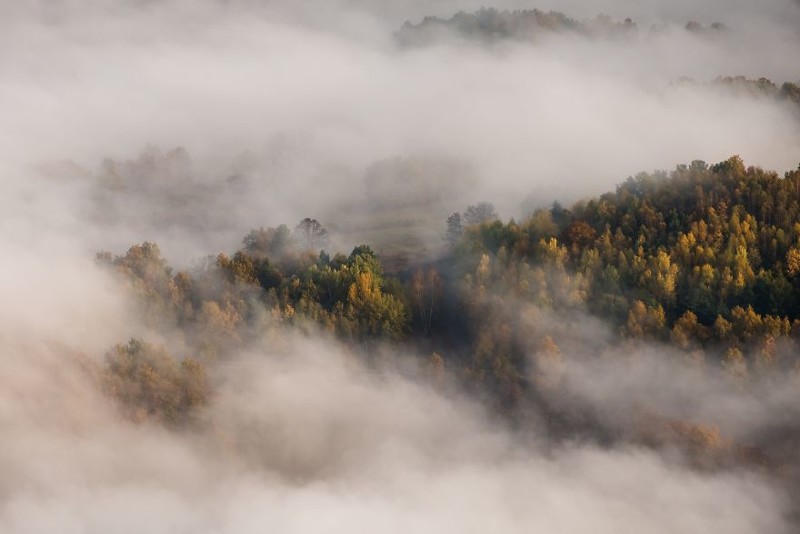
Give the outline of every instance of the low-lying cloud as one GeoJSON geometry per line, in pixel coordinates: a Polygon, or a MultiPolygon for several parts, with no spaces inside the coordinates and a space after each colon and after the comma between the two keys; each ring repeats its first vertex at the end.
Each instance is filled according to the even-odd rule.
{"type": "Polygon", "coordinates": [[[199,429],[180,432],[123,423],[80,368],[65,360],[64,350],[18,343],[7,337],[4,342],[2,416],[13,438],[0,448],[0,462],[4,467],[0,524],[4,532],[258,532],[268,529],[283,532],[342,532],[367,529],[394,532],[506,531],[611,532],[626,529],[650,532],[704,532],[721,529],[731,532],[783,532],[784,499],[766,481],[747,473],[700,474],[641,447],[610,449],[576,443],[548,450],[544,441],[517,437],[501,423],[489,423],[479,406],[397,375],[369,373],[339,349],[314,341],[292,338],[278,351],[241,355],[218,371],[218,392],[199,429]]]}
{"type": "MultiPolygon", "coordinates": [[[[149,145],[165,151],[184,146],[192,161],[191,177],[201,183],[223,184],[241,169],[242,157],[249,162],[246,188],[207,205],[209,219],[226,218],[236,228],[212,242],[212,248],[230,249],[248,228],[294,221],[309,215],[342,224],[341,204],[364,200],[364,173],[374,162],[393,157],[435,157],[463,161],[481,177],[478,186],[463,185],[462,205],[484,199],[493,200],[505,215],[520,215],[519,199],[535,191],[543,203],[601,192],[640,170],[668,167],[697,158],[717,162],[737,152],[749,163],[782,170],[796,166],[800,134],[796,115],[774,102],[669,86],[684,75],[705,82],[722,75],[768,76],[778,82],[797,81],[800,72],[787,60],[800,39],[788,23],[794,11],[777,1],[758,18],[744,5],[722,38],[711,39],[686,32],[680,24],[651,36],[643,19],[640,35],[632,40],[595,40],[570,35],[546,35],[534,44],[507,42],[493,48],[454,42],[413,50],[399,49],[391,34],[400,26],[389,3],[333,8],[321,6],[298,8],[280,3],[155,2],[102,8],[92,3],[64,2],[52,7],[33,4],[13,9],[3,24],[4,67],[0,75],[4,126],[0,134],[6,199],[26,195],[26,204],[12,203],[7,209],[37,223],[84,215],[80,199],[62,203],[63,188],[39,184],[31,167],[69,159],[94,174],[104,159],[132,160],[149,145]],[[325,13],[326,25],[308,13],[325,13]]],[[[186,261],[208,247],[210,224],[195,233],[189,228],[175,235],[161,228],[176,249],[183,242],[186,261]]],[[[635,9],[655,22],[670,20],[661,7],[682,20],[697,18],[708,25],[704,12],[655,5],[635,9]]],[[[445,6],[418,2],[405,16],[416,20],[445,6]]],[[[114,228],[99,240],[102,247],[122,247],[122,228],[114,228]]],[[[600,7],[575,5],[575,17],[592,17],[600,7]]],[[[138,240],[162,238],[158,229],[136,231],[138,240]]],[[[90,192],[64,186],[71,195],[90,196],[90,192]]],[[[614,3],[612,14],[631,7],[614,3]]],[[[439,209],[445,217],[451,205],[439,209]]],[[[66,181],[63,170],[55,178],[66,181]]]]}

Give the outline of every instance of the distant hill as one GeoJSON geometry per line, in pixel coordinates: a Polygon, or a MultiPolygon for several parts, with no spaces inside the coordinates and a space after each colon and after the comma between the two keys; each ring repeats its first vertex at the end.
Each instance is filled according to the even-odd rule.
{"type": "MultiPolygon", "coordinates": [[[[426,46],[448,37],[489,42],[505,40],[533,41],[548,33],[570,33],[587,37],[620,38],[638,34],[639,28],[630,17],[619,22],[606,15],[601,14],[592,19],[580,20],[572,18],[561,12],[553,11],[546,12],[537,9],[512,11],[484,8],[472,13],[459,12],[447,19],[438,17],[426,17],[418,23],[406,22],[395,35],[400,44],[404,46],[426,46]]],[[[697,34],[719,35],[728,29],[719,22],[706,26],[691,20],[685,26],[683,30],[697,34]]],[[[655,25],[645,30],[650,33],[658,33],[669,28],[664,25],[655,25]]]]}
{"type": "Polygon", "coordinates": [[[673,84],[674,86],[708,87],[727,89],[732,95],[757,98],[764,97],[783,102],[788,102],[800,107],[800,83],[785,82],[780,85],[767,78],[751,79],[740,75],[738,76],[721,76],[709,83],[702,83],[690,78],[682,78],[673,84]]]}

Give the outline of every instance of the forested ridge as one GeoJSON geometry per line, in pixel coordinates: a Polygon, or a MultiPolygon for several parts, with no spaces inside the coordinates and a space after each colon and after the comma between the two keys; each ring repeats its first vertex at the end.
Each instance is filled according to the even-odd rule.
{"type": "Polygon", "coordinates": [[[522,220],[499,221],[490,202],[479,203],[449,217],[443,232],[447,251],[436,261],[417,260],[405,271],[384,273],[379,257],[367,244],[334,256],[321,249],[328,244],[327,231],[315,219],[305,219],[293,230],[287,226],[253,229],[235,253],[207,257],[190,270],[172,271],[153,242],[135,245],[123,255],[98,254],[98,261],[123,278],[138,299],[152,328],[181,332],[192,358],[171,364],[161,348],[133,340],[108,352],[105,384],[135,418],[151,416],[178,423],[209,394],[204,368],[256,340],[278,334],[290,326],[311,332],[321,330],[349,344],[367,363],[384,357],[386,348],[397,347],[420,358],[435,376],[446,374],[507,410],[535,401],[544,389],[558,387],[563,345],[586,354],[642,341],[656,341],[698,363],[722,368],[733,380],[746,383],[750,375],[776,369],[798,372],[796,352],[800,323],[800,169],[781,175],[745,164],[736,156],[712,166],[698,160],[669,172],[643,173],[624,181],[613,191],[566,208],[557,203],[522,220]],[[593,340],[576,335],[576,325],[594,315],[609,333],[593,340]],[[125,386],[154,375],[137,371],[143,365],[167,376],[147,386],[125,386]],[[160,387],[172,394],[155,394],[160,387]]]}
{"type": "MultiPolygon", "coordinates": [[[[798,221],[800,194],[800,170],[790,171],[783,176],[758,168],[746,167],[740,158],[734,157],[712,166],[698,160],[668,173],[640,174],[625,181],[614,192],[565,208],[557,203],[519,223],[495,221],[465,228],[452,257],[463,267],[464,300],[477,326],[475,354],[497,359],[497,347],[517,372],[517,362],[524,362],[526,350],[507,341],[523,338],[519,318],[532,303],[536,309],[586,310],[613,323],[619,341],[645,339],[667,343],[695,358],[722,365],[744,379],[749,371],[775,366],[796,369],[796,343],[800,328],[800,225],[798,221]],[[497,335],[504,327],[516,330],[515,335],[497,335]]],[[[492,369],[508,367],[492,361],[492,369]]],[[[541,343],[553,343],[544,333],[541,343]]]]}
{"type": "MultiPolygon", "coordinates": [[[[459,12],[448,18],[429,16],[417,23],[407,21],[396,34],[397,41],[406,46],[421,46],[433,43],[447,34],[467,39],[474,39],[492,42],[510,39],[525,41],[535,40],[552,33],[565,33],[587,37],[614,38],[632,37],[641,34],[638,25],[630,18],[615,20],[604,13],[590,19],[577,19],[558,11],[546,11],[537,9],[507,10],[492,8],[483,8],[473,12],[459,12]]],[[[712,37],[723,35],[729,29],[724,25],[716,21],[706,26],[695,21],[688,21],[682,29],[693,34],[712,37]]],[[[644,34],[655,35],[670,29],[666,24],[655,24],[644,30],[644,34]]]]}

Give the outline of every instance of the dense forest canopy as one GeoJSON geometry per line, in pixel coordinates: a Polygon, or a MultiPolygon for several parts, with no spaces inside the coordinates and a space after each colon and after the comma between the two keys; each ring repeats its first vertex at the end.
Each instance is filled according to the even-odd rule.
{"type": "Polygon", "coordinates": [[[447,218],[448,252],[434,262],[417,262],[408,269],[386,274],[376,253],[367,245],[333,256],[321,249],[322,243],[309,239],[308,227],[326,232],[317,221],[306,218],[292,231],[286,226],[254,230],[244,237],[241,249],[231,256],[220,252],[190,271],[172,272],[153,243],[136,244],[121,257],[102,252],[97,258],[124,276],[155,326],[178,327],[209,362],[263,334],[263,329],[290,325],[319,328],[370,353],[370,343],[403,343],[437,364],[489,390],[510,407],[522,402],[537,389],[528,360],[530,353],[559,353],[558,345],[569,333],[525,321],[531,313],[564,315],[587,312],[612,323],[611,345],[646,339],[667,343],[704,363],[729,369],[739,380],[765,369],[800,369],[796,360],[800,313],[800,169],[780,175],[744,164],[737,155],[715,165],[696,160],[669,173],[640,174],[619,185],[616,191],[577,203],[569,209],[556,203],[519,221],[499,221],[490,202],[479,203],[447,218]]]}

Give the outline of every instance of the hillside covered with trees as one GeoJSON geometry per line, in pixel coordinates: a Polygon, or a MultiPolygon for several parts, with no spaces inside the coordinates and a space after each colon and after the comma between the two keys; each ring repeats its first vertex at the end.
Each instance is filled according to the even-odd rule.
{"type": "Polygon", "coordinates": [[[737,156],[712,166],[698,160],[668,173],[640,174],[622,183],[615,191],[565,208],[557,203],[523,221],[494,221],[465,227],[448,263],[459,271],[464,289],[461,295],[475,327],[477,347],[486,347],[487,365],[498,349],[518,373],[517,362],[524,361],[525,348],[493,339],[503,324],[516,333],[503,339],[520,339],[521,327],[516,319],[528,305],[557,311],[581,309],[610,321],[619,340],[649,339],[667,343],[693,356],[743,375],[762,367],[797,368],[796,343],[800,330],[800,212],[800,170],[779,174],[747,166],[737,156]]]}
{"type": "Polygon", "coordinates": [[[385,273],[379,257],[365,244],[344,255],[326,253],[327,231],[314,219],[305,219],[293,230],[286,226],[251,231],[235,253],[210,256],[190,270],[174,272],[153,243],[135,245],[123,255],[98,254],[98,260],[122,278],[139,300],[143,314],[155,329],[180,332],[193,358],[168,365],[162,350],[134,341],[110,350],[106,382],[132,414],[142,414],[143,404],[161,420],[182,421],[209,396],[204,368],[253,343],[291,328],[326,332],[348,344],[369,365],[386,364],[386,349],[398,348],[416,355],[431,372],[458,381],[515,419],[532,403],[551,411],[553,427],[569,435],[587,424],[547,403],[547,392],[558,386],[566,354],[588,357],[609,350],[628,350],[637,343],[653,342],[697,365],[716,368],[740,384],[775,371],[799,374],[800,291],[800,170],[779,174],[746,165],[736,156],[712,166],[698,160],[669,172],[643,173],[624,181],[615,191],[565,207],[557,203],[522,220],[500,221],[490,203],[479,203],[449,217],[443,229],[448,251],[436,261],[417,261],[404,271],[385,273]],[[146,401],[154,386],[129,386],[142,378],[129,361],[143,356],[163,367],[176,392],[146,401]],[[583,322],[593,315],[605,334],[580,334],[583,322]]]}

